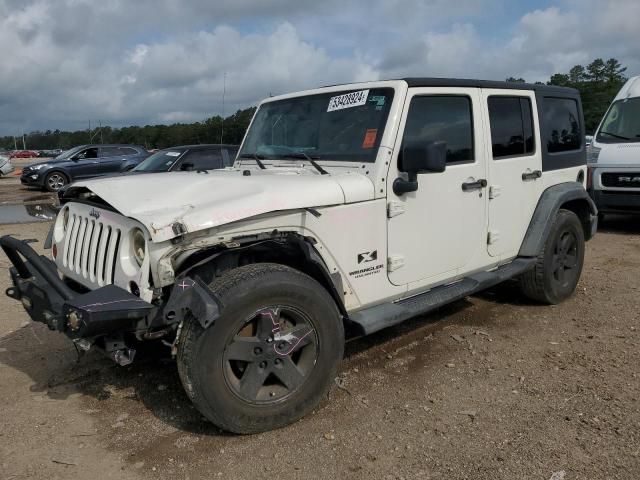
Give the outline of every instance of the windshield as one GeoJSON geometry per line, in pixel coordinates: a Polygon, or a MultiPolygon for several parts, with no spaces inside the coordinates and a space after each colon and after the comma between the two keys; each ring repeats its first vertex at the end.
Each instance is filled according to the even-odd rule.
{"type": "Polygon", "coordinates": [[[640,97],[615,101],[608,111],[597,136],[597,141],[604,143],[615,143],[640,142],[640,97]]]}
{"type": "Polygon", "coordinates": [[[169,170],[170,168],[185,151],[180,150],[162,150],[148,157],[134,168],[133,171],[160,172],[169,170]]]}
{"type": "Polygon", "coordinates": [[[63,152],[54,159],[67,159],[69,158],[84,148],[83,146],[79,146],[70,149],[63,152]]]}
{"type": "Polygon", "coordinates": [[[394,90],[390,88],[380,88],[367,90],[336,92],[300,97],[265,103],[258,110],[245,140],[240,156],[247,158],[258,157],[264,159],[291,158],[364,162],[374,162],[392,102],[394,90]]]}

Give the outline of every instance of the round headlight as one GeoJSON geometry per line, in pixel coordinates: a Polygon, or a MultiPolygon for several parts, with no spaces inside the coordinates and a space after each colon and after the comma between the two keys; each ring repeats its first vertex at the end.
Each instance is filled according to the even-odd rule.
{"type": "Polygon", "coordinates": [[[146,241],[145,236],[142,230],[136,227],[131,233],[131,243],[135,259],[139,266],[141,266],[145,258],[146,254],[146,241]]]}

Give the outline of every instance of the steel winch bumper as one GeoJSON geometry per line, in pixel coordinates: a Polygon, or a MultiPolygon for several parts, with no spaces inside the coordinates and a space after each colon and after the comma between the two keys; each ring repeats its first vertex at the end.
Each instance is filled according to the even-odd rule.
{"type": "Polygon", "coordinates": [[[10,236],[2,236],[0,240],[0,245],[13,265],[10,271],[13,286],[5,290],[8,296],[21,302],[32,320],[44,323],[51,329],[64,333],[73,340],[91,339],[110,336],[120,336],[125,333],[135,333],[143,338],[158,338],[169,329],[176,327],[189,316],[196,319],[205,329],[218,318],[223,305],[198,276],[190,277],[184,275],[177,278],[170,295],[164,305],[154,305],[115,285],[109,285],[90,291],[75,291],[59,277],[56,264],[48,258],[37,254],[26,241],[16,239],[10,236]]]}
{"type": "Polygon", "coordinates": [[[13,265],[9,270],[13,285],[5,291],[8,296],[21,302],[32,320],[44,323],[52,329],[63,333],[73,339],[84,339],[131,331],[135,331],[139,322],[152,314],[154,306],[123,289],[113,285],[108,285],[92,291],[80,292],[73,290],[58,276],[56,265],[52,260],[37,254],[26,241],[16,239],[10,236],[3,236],[0,240],[0,245],[13,265]]]}

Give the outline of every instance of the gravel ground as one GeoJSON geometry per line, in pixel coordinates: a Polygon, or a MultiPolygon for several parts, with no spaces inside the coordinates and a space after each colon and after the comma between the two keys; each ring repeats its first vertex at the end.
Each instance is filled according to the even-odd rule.
{"type": "MultiPolygon", "coordinates": [[[[640,306],[640,219],[618,217],[609,219],[588,247],[584,273],[575,297],[556,307],[534,305],[522,297],[512,283],[457,302],[433,314],[349,343],[341,373],[326,402],[311,415],[286,429],[245,437],[223,434],[202,420],[183,393],[174,364],[163,346],[151,345],[131,367],[119,367],[95,352],[78,359],[71,342],[40,324],[31,324],[19,304],[3,296],[0,300],[0,470],[0,479],[44,478],[193,479],[197,478],[494,479],[640,479],[640,306]]],[[[48,224],[0,225],[0,234],[10,233],[23,238],[44,238],[48,224]]],[[[6,258],[0,254],[0,291],[8,286],[6,258]]]]}

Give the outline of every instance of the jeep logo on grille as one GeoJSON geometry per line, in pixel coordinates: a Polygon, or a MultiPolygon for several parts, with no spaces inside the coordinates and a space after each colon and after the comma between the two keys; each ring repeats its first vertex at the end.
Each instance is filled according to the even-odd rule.
{"type": "Polygon", "coordinates": [[[640,176],[618,176],[618,181],[622,183],[629,183],[640,184],[640,176]]]}
{"type": "Polygon", "coordinates": [[[101,215],[99,211],[98,211],[94,208],[93,207],[89,213],[90,216],[96,218],[94,219],[99,219],[100,215],[101,215]]]}

